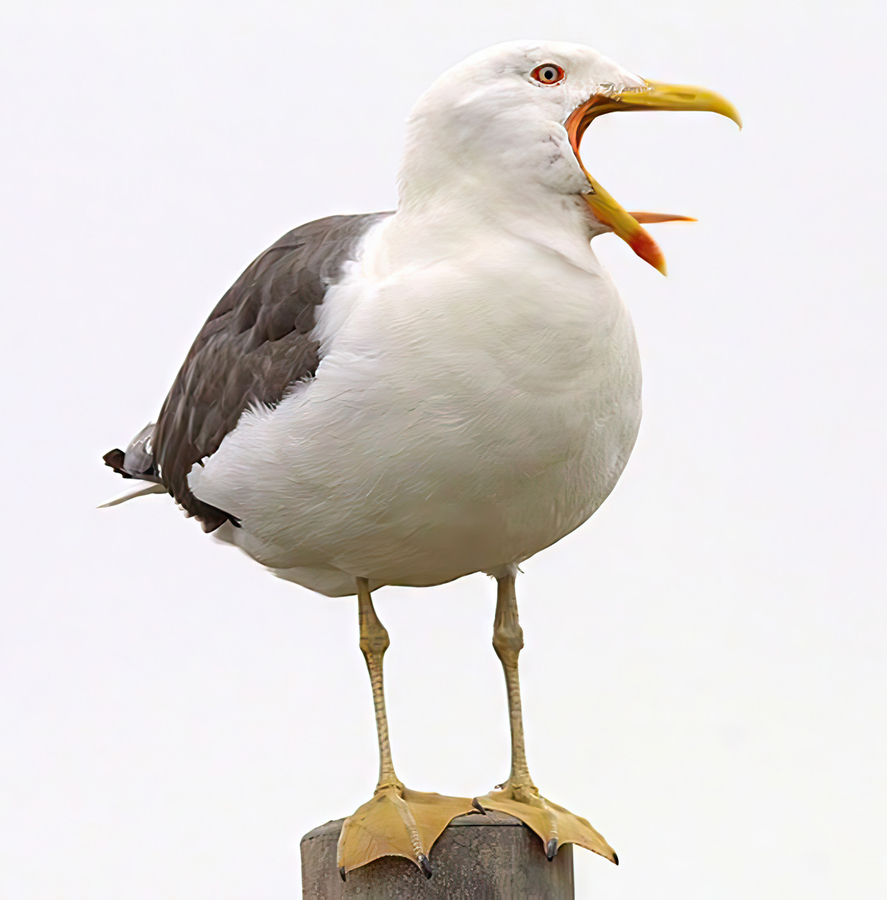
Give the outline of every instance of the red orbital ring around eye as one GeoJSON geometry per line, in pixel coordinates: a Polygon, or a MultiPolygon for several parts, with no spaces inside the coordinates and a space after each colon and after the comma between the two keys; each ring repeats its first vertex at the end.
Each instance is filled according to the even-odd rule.
{"type": "Polygon", "coordinates": [[[565,72],[563,68],[553,63],[546,63],[538,66],[531,72],[531,77],[538,83],[545,86],[552,86],[561,83],[565,77],[565,72]],[[556,78],[549,80],[543,79],[541,76],[542,70],[554,69],[557,74],[556,78]]]}

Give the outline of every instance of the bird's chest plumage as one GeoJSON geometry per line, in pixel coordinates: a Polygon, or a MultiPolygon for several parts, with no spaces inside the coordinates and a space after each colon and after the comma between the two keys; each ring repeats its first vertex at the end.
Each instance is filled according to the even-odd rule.
{"type": "Polygon", "coordinates": [[[477,506],[529,555],[583,522],[610,492],[625,464],[636,436],[640,415],[640,370],[633,328],[624,305],[607,278],[581,270],[545,253],[517,271],[506,268],[482,273],[463,272],[463,280],[451,279],[452,290],[439,297],[420,281],[407,287],[416,305],[397,304],[406,321],[395,315],[391,333],[421,335],[409,348],[409,361],[396,361],[382,382],[392,385],[417,425],[416,462],[424,460],[430,480],[436,477],[442,494],[450,493],[456,485],[447,481],[454,465],[458,466],[465,502],[477,506]]]}

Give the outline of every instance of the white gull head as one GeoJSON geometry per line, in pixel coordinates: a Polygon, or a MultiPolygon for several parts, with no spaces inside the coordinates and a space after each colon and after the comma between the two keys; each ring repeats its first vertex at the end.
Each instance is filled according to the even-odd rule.
{"type": "Polygon", "coordinates": [[[573,195],[588,192],[589,183],[572,149],[564,123],[578,106],[599,92],[647,88],[644,81],[593,49],[569,43],[520,41],[501,44],[471,56],[442,75],[417,102],[408,121],[406,146],[400,174],[401,205],[436,203],[451,193],[468,194],[526,195],[542,191],[573,195]]]}
{"type": "Polygon", "coordinates": [[[648,82],[589,47],[561,42],[517,41],[498,45],[471,56],[442,75],[418,101],[408,120],[406,145],[399,176],[400,198],[398,212],[441,219],[450,211],[463,219],[467,216],[513,221],[528,214],[560,217],[567,228],[581,229],[587,237],[610,229],[626,240],[641,257],[664,272],[664,261],[658,248],[638,222],[664,221],[686,217],[649,213],[629,214],[588,174],[579,157],[579,143],[593,118],[608,112],[644,109],[714,111],[740,122],[737,111],[723,98],[705,89],[648,82]]]}

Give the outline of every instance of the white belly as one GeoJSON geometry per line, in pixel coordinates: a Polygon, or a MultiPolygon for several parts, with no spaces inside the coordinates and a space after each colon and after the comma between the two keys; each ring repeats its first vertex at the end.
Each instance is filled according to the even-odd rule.
{"type": "Polygon", "coordinates": [[[523,278],[465,259],[371,285],[358,278],[333,290],[320,331],[335,319],[335,335],[313,381],[301,386],[275,409],[247,412],[216,454],[190,474],[195,495],[241,518],[242,529],[228,529],[228,539],[283,576],[330,594],[353,593],[353,576],[365,576],[373,583],[429,585],[477,571],[495,572],[525,559],[572,531],[593,513],[614,487],[634,444],[640,420],[640,369],[631,318],[606,274],[579,269],[547,252],[527,261],[523,278]]]}

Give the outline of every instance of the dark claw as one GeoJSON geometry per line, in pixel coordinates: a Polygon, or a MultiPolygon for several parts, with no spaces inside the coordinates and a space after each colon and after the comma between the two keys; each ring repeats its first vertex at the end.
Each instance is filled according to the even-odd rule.
{"type": "Polygon", "coordinates": [[[486,810],[482,806],[477,798],[473,798],[471,803],[472,807],[480,813],[486,815],[486,810]]]}
{"type": "Polygon", "coordinates": [[[546,854],[549,861],[552,861],[555,857],[558,851],[558,843],[556,838],[551,838],[548,843],[546,850],[546,854]]]}
{"type": "Polygon", "coordinates": [[[613,860],[614,864],[618,866],[619,865],[619,861],[618,856],[614,850],[613,855],[613,860]]]}
{"type": "Polygon", "coordinates": [[[344,883],[346,880],[346,871],[344,866],[343,866],[339,868],[339,873],[342,880],[344,883]]]}
{"type": "Polygon", "coordinates": [[[418,857],[418,861],[423,873],[427,879],[432,879],[433,871],[429,858],[423,854],[418,857]]]}

